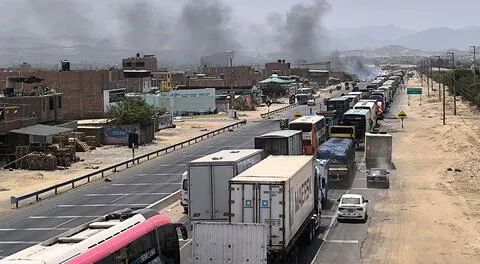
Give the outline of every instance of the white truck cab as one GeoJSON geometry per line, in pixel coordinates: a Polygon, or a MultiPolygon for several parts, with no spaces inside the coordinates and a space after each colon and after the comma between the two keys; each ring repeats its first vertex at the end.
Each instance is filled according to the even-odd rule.
{"type": "Polygon", "coordinates": [[[180,204],[183,206],[185,214],[186,213],[188,213],[188,190],[188,171],[185,171],[182,175],[182,179],[181,183],[182,183],[181,187],[180,198],[180,204]]]}

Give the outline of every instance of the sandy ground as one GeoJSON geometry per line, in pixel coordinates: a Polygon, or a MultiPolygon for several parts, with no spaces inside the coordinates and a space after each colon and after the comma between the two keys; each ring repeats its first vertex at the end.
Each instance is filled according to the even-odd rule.
{"type": "MultiPolygon", "coordinates": [[[[394,162],[397,168],[392,174],[391,190],[380,198],[375,207],[375,215],[371,219],[368,237],[363,243],[362,254],[365,263],[480,263],[480,140],[480,115],[475,109],[462,102],[457,103],[457,116],[453,116],[453,103],[451,97],[447,97],[447,112],[446,125],[442,125],[442,105],[439,100],[437,91],[430,98],[426,98],[426,87],[424,87],[424,96],[420,107],[418,96],[411,96],[411,106],[407,105],[407,95],[403,96],[400,109],[407,113],[404,130],[401,129],[399,120],[386,120],[386,125],[394,136],[394,162]],[[458,173],[447,168],[460,169],[458,173]]],[[[419,79],[412,79],[408,87],[420,87],[421,83],[419,79]]]]}
{"type": "MultiPolygon", "coordinates": [[[[77,154],[83,161],[73,164],[67,170],[47,171],[39,171],[17,170],[12,171],[4,170],[0,171],[0,191],[0,208],[0,214],[11,212],[10,196],[19,196],[34,191],[77,177],[84,175],[97,169],[112,165],[128,159],[132,157],[132,151],[124,146],[105,146],[88,152],[78,152],[77,154]]],[[[176,122],[177,128],[162,130],[156,133],[154,141],[135,150],[136,156],[150,152],[185,140],[225,126],[238,121],[229,119],[205,120],[186,119],[180,122],[176,122]]]]}

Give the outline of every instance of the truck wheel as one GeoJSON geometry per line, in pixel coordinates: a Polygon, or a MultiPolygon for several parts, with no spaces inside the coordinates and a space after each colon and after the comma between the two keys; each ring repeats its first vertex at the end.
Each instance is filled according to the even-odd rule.
{"type": "Polygon", "coordinates": [[[315,232],[316,234],[315,229],[313,222],[312,225],[311,223],[308,229],[308,243],[310,244],[314,241],[315,237],[315,232]]]}

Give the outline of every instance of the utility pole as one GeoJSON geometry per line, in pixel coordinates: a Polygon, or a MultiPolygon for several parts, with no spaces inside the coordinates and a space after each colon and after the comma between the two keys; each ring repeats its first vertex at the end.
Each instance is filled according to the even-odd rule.
{"type": "Polygon", "coordinates": [[[432,66],[432,61],[429,57],[427,60],[428,60],[427,69],[427,76],[428,76],[431,78],[428,78],[427,79],[427,97],[430,97],[430,84],[431,83],[433,87],[433,81],[432,76],[430,76],[430,69],[432,66]],[[430,79],[430,83],[428,82],[429,79],[430,79]]]}
{"type": "Polygon", "coordinates": [[[476,89],[476,46],[474,45],[470,47],[474,48],[473,49],[473,89],[476,89]]]}
{"type": "MultiPolygon", "coordinates": [[[[234,72],[233,71],[233,59],[235,52],[236,51],[227,51],[226,54],[229,61],[229,66],[231,70],[230,83],[230,99],[232,112],[234,109],[234,98],[233,81],[234,81],[233,76],[234,72]]],[[[234,115],[233,112],[232,115],[234,115]]],[[[232,116],[235,117],[237,116],[232,116]]]]}
{"type": "Polygon", "coordinates": [[[446,99],[445,84],[443,84],[443,125],[446,125],[446,99]]]}
{"type": "MultiPolygon", "coordinates": [[[[436,62],[438,69],[439,77],[440,79],[440,71],[441,73],[440,66],[440,61],[441,57],[437,55],[438,56],[433,56],[437,58],[437,64],[436,62]]],[[[438,86],[439,100],[441,100],[441,88],[440,81],[438,81],[438,86]]],[[[432,91],[433,89],[433,84],[432,86],[432,91]]],[[[432,75],[433,77],[433,73],[432,71],[432,75]]]]}
{"type": "Polygon", "coordinates": [[[456,115],[456,86],[455,71],[454,66],[455,68],[454,52],[448,52],[447,54],[451,55],[452,60],[452,64],[451,68],[453,72],[453,89],[454,107],[454,115],[456,115]]]}

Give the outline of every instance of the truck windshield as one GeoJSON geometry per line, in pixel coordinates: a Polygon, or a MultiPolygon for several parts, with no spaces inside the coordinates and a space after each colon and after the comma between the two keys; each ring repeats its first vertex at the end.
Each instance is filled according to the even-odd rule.
{"type": "Polygon", "coordinates": [[[354,126],[358,129],[365,129],[366,125],[366,123],[365,116],[359,115],[344,115],[344,124],[347,125],[354,126]]]}
{"type": "Polygon", "coordinates": [[[353,134],[352,128],[346,127],[332,127],[330,130],[330,134],[353,134]]]}

